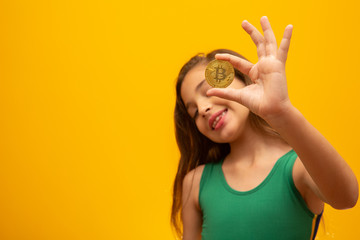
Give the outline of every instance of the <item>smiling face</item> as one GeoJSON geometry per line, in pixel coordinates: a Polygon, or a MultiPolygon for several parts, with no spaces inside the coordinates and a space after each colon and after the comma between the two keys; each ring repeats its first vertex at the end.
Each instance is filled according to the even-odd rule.
{"type": "MultiPolygon", "coordinates": [[[[181,96],[189,114],[194,120],[199,131],[205,136],[211,140],[218,143],[230,143],[239,138],[249,124],[248,118],[249,114],[249,110],[241,104],[214,96],[208,97],[205,93],[212,87],[205,81],[205,72],[206,64],[200,63],[190,70],[185,77],[181,87],[181,96]]],[[[236,78],[227,88],[242,88],[246,85],[240,80],[236,78]]]]}

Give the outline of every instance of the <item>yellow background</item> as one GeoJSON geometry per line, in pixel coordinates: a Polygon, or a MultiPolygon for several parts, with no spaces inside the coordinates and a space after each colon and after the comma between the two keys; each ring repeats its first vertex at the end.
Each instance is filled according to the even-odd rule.
{"type": "MultiPolygon", "coordinates": [[[[321,131],[349,163],[360,178],[359,149],[359,82],[360,30],[358,1],[316,1],[308,0],[293,2],[287,0],[231,1],[200,0],[162,1],[88,1],[82,0],[34,1],[0,1],[0,239],[158,239],[174,239],[170,227],[171,193],[179,156],[174,136],[173,113],[175,101],[174,83],[181,66],[194,54],[220,48],[228,48],[238,51],[253,62],[257,62],[256,47],[240,25],[244,18],[261,30],[260,16],[268,16],[279,44],[285,27],[291,23],[294,27],[287,64],[287,75],[290,97],[293,103],[315,127],[321,131]]],[[[325,212],[325,226],[320,227],[318,239],[356,239],[360,234],[358,224],[360,213],[359,207],[344,211],[334,210],[327,205],[325,212]]]]}

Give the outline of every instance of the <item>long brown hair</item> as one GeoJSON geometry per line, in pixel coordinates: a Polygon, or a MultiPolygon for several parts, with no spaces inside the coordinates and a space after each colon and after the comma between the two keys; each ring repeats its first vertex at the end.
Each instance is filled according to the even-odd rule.
{"type": "MultiPolygon", "coordinates": [[[[215,59],[215,55],[218,53],[228,53],[242,58],[247,60],[245,57],[233,51],[225,49],[218,49],[211,52],[206,55],[202,53],[196,55],[189,60],[181,69],[178,76],[176,84],[176,101],[174,115],[176,140],[181,154],[177,172],[174,182],[173,189],[173,199],[171,215],[171,224],[175,232],[177,237],[181,239],[182,233],[182,190],[183,180],[186,174],[199,165],[219,161],[227,155],[230,151],[230,145],[227,143],[215,143],[203,135],[199,132],[194,121],[188,113],[181,96],[181,89],[182,83],[187,73],[194,67],[199,64],[205,64],[215,59]]],[[[249,118],[251,126],[263,134],[281,138],[279,134],[267,124],[267,122],[258,116],[251,112],[250,113],[249,118]]],[[[253,84],[248,76],[235,69],[235,77],[242,81],[247,85],[253,84]]]]}

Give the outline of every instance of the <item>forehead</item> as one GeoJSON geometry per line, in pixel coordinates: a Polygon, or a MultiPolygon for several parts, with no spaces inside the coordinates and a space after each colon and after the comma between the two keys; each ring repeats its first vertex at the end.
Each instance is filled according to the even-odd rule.
{"type": "Polygon", "coordinates": [[[205,79],[205,72],[206,64],[202,63],[200,63],[194,67],[185,75],[181,88],[181,96],[184,102],[185,102],[187,98],[195,93],[196,86],[202,81],[205,79]]]}

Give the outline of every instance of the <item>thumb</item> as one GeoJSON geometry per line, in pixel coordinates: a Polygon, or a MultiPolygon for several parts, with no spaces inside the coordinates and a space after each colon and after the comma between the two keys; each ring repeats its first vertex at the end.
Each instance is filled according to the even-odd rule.
{"type": "Polygon", "coordinates": [[[242,104],[241,93],[240,94],[241,89],[227,88],[211,88],[206,92],[207,96],[214,96],[222,98],[229,100],[238,102],[238,103],[242,104]]]}

